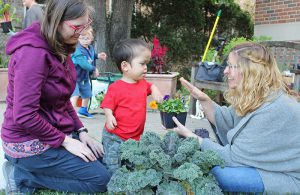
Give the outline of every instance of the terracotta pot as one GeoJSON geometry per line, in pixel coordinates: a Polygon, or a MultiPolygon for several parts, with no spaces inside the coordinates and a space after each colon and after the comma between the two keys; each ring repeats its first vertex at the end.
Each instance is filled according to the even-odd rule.
{"type": "MultiPolygon", "coordinates": [[[[145,79],[149,82],[156,85],[164,97],[164,95],[170,95],[170,97],[173,97],[176,92],[177,80],[177,78],[179,74],[178,72],[170,72],[170,74],[146,74],[146,75],[145,79]]],[[[150,109],[149,104],[153,99],[151,95],[147,97],[147,108],[150,109]]]]}
{"type": "Polygon", "coordinates": [[[8,78],[8,68],[0,68],[0,102],[6,101],[7,92],[8,78]]]}
{"type": "Polygon", "coordinates": [[[81,107],[82,105],[82,98],[79,97],[76,104],[77,107],[81,107]]]}
{"type": "Polygon", "coordinates": [[[174,122],[172,118],[174,116],[176,117],[181,124],[185,125],[186,122],[187,112],[180,113],[178,114],[174,113],[170,113],[160,112],[161,120],[162,124],[165,128],[170,129],[178,126],[174,123],[174,122]]]}

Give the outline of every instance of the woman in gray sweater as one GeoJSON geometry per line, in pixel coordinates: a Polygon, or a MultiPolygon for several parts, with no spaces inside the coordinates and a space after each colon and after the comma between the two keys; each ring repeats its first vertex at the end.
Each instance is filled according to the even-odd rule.
{"type": "MultiPolygon", "coordinates": [[[[208,139],[198,138],[201,146],[202,150],[215,150],[225,162],[225,168],[223,169],[217,166],[212,169],[212,173],[216,178],[220,186],[224,192],[260,192],[282,194],[290,193],[295,194],[300,194],[300,104],[291,95],[290,91],[284,82],[273,56],[264,46],[256,43],[245,43],[234,47],[229,55],[227,66],[224,71],[225,76],[227,80],[229,88],[224,94],[225,99],[232,105],[228,107],[220,106],[215,103],[204,93],[182,78],[180,79],[182,84],[188,89],[192,96],[200,101],[207,118],[216,128],[216,133],[220,140],[221,144],[215,143],[208,139]]],[[[181,135],[188,137],[197,137],[195,134],[179,123],[177,119],[173,118],[178,127],[174,131],[181,135]]]]}

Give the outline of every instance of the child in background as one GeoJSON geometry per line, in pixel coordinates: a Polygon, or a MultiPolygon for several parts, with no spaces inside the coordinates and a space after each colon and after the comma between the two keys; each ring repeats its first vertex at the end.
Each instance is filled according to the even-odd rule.
{"type": "Polygon", "coordinates": [[[75,52],[72,55],[72,60],[75,65],[77,77],[76,82],[76,86],[71,98],[72,105],[75,107],[80,95],[82,99],[82,104],[81,108],[77,111],[78,116],[88,118],[93,118],[93,116],[89,113],[87,108],[89,100],[92,96],[92,91],[89,77],[92,72],[96,77],[100,75],[96,67],[95,60],[99,58],[103,60],[106,60],[107,55],[103,52],[95,55],[95,50],[91,44],[93,40],[93,32],[92,27],[82,32],[79,38],[79,42],[75,52]]]}
{"type": "Polygon", "coordinates": [[[143,134],[146,117],[146,97],[151,94],[157,102],[162,102],[162,95],[156,86],[148,82],[144,79],[147,72],[147,64],[150,62],[151,52],[146,42],[136,39],[125,39],[116,44],[113,50],[113,56],[118,68],[123,73],[122,78],[109,86],[107,92],[101,105],[104,111],[106,118],[105,126],[103,131],[102,140],[104,149],[104,153],[103,161],[107,168],[111,174],[118,168],[121,166],[120,153],[120,144],[124,141],[131,139],[139,140],[142,133],[143,134]]]}

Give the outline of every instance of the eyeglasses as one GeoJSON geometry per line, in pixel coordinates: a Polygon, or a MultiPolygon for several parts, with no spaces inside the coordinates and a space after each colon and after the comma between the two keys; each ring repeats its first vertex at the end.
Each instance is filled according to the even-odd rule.
{"type": "Polygon", "coordinates": [[[84,25],[76,26],[75,26],[71,24],[67,21],[64,21],[64,23],[74,30],[74,34],[80,34],[82,31],[87,29],[91,24],[93,22],[92,19],[89,18],[88,23],[84,25]]]}

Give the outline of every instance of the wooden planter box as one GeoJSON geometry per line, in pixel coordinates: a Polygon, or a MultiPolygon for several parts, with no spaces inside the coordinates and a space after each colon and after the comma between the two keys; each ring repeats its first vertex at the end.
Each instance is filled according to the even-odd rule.
{"type": "MultiPolygon", "coordinates": [[[[177,72],[170,72],[170,74],[146,74],[146,75],[145,79],[149,82],[156,85],[164,97],[165,94],[166,95],[170,95],[170,97],[173,97],[176,92],[177,81],[179,73],[177,72]]],[[[147,101],[147,109],[152,109],[149,107],[149,103],[154,100],[153,99],[152,96],[148,96],[147,101]]]]}
{"type": "Polygon", "coordinates": [[[8,78],[8,68],[0,68],[0,102],[2,102],[6,101],[7,92],[8,78]]]}

